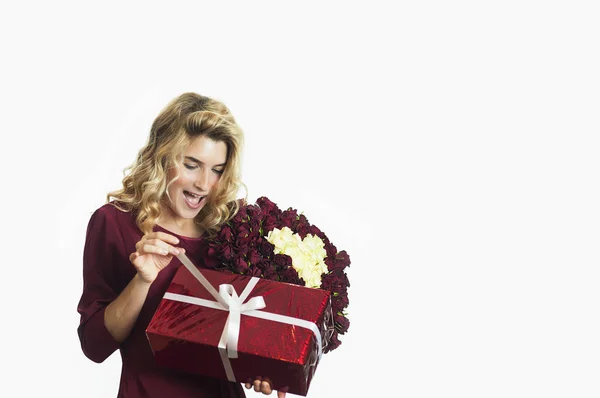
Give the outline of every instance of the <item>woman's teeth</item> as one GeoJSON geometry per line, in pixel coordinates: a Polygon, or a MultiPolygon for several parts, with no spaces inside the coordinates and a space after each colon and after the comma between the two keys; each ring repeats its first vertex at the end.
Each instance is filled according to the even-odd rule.
{"type": "Polygon", "coordinates": [[[184,193],[189,202],[194,204],[198,204],[203,197],[197,195],[189,192],[188,191],[184,191],[184,193]]]}

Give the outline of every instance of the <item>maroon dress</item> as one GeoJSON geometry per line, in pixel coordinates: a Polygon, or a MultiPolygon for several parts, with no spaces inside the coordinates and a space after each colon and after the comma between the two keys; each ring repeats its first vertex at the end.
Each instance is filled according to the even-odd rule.
{"type": "MultiPolygon", "coordinates": [[[[185,398],[190,397],[246,397],[240,384],[217,379],[186,374],[160,367],[155,363],[153,355],[145,334],[145,330],[170,282],[181,264],[177,261],[173,261],[159,273],[157,279],[152,283],[148,295],[137,320],[128,338],[122,343],[118,343],[107,330],[104,323],[104,313],[106,306],[118,296],[136,274],[136,270],[129,260],[129,255],[135,251],[135,244],[142,238],[142,233],[137,226],[133,214],[128,212],[122,212],[110,204],[105,204],[93,213],[88,225],[83,260],[83,292],[77,309],[81,316],[78,334],[84,354],[94,362],[102,362],[119,348],[122,359],[122,371],[117,398],[152,397],[162,398],[169,397],[185,398]]],[[[166,232],[178,237],[180,241],[179,246],[184,248],[190,260],[199,266],[205,266],[201,260],[201,251],[203,247],[203,239],[183,237],[157,226],[153,230],[166,232]]]]}

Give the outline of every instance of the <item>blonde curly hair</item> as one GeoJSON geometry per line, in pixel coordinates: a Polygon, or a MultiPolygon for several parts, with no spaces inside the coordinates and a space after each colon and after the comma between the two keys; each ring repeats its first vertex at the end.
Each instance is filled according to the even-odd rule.
{"type": "Polygon", "coordinates": [[[108,193],[105,200],[123,211],[132,211],[136,213],[136,223],[143,233],[150,233],[162,214],[161,203],[167,193],[168,187],[179,175],[168,181],[168,170],[182,162],[185,149],[189,146],[194,138],[201,136],[226,143],[227,149],[227,158],[225,167],[218,183],[207,199],[207,203],[194,220],[208,235],[212,235],[219,230],[221,225],[230,219],[237,213],[240,203],[237,199],[238,189],[245,186],[241,180],[241,153],[243,145],[243,133],[230,111],[222,102],[194,93],[184,93],[171,101],[161,112],[153,122],[146,145],[140,150],[134,163],[124,170],[125,177],[122,181],[123,188],[108,193]]]}

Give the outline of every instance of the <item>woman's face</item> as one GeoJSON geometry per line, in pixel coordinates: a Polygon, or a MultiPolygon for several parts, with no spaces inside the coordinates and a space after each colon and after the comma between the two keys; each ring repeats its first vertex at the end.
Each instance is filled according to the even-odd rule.
{"type": "MultiPolygon", "coordinates": [[[[224,170],[227,157],[227,147],[224,141],[216,141],[203,136],[195,137],[184,153],[183,163],[176,166],[180,177],[169,185],[168,191],[170,198],[169,205],[176,222],[180,222],[186,219],[192,220],[205,205],[207,196],[215,186],[224,170]]],[[[171,169],[168,176],[170,181],[176,175],[175,170],[171,169]]]]}

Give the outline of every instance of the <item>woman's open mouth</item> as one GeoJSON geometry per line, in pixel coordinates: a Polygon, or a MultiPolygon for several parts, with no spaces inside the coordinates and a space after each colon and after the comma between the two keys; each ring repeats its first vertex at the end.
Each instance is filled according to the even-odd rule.
{"type": "Polygon", "coordinates": [[[187,204],[190,208],[195,209],[199,208],[204,202],[206,196],[201,196],[191,192],[183,190],[183,194],[184,198],[187,204]]]}

